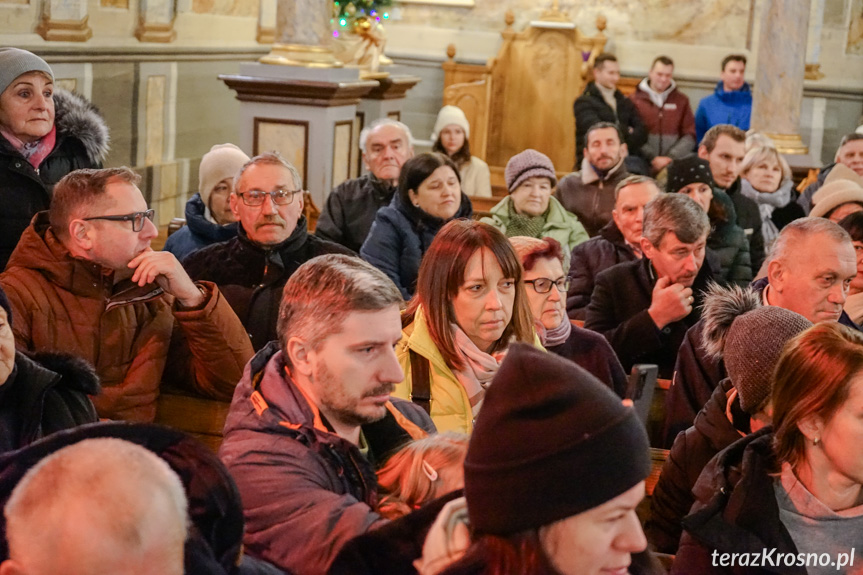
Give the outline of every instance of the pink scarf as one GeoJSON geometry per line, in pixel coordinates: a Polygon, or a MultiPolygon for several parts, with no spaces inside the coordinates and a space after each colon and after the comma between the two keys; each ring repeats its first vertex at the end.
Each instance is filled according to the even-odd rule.
{"type": "Polygon", "coordinates": [[[452,323],[451,327],[454,335],[456,348],[466,364],[465,368],[461,370],[452,369],[458,380],[466,392],[470,400],[474,418],[479,411],[486,389],[497,371],[505,355],[505,351],[491,355],[480,350],[457,324],[452,323]]]}
{"type": "Polygon", "coordinates": [[[53,150],[56,143],[56,126],[52,126],[51,130],[45,136],[38,140],[29,144],[24,142],[7,131],[0,129],[0,133],[31,165],[37,172],[41,164],[53,150]]]}

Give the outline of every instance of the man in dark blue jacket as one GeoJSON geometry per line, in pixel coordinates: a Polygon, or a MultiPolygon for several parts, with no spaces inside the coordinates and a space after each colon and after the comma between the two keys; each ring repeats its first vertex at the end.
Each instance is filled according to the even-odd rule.
{"type": "Polygon", "coordinates": [[[749,129],[752,104],[752,95],[749,85],[744,78],[747,60],[745,56],[740,54],[732,54],[725,57],[722,62],[720,80],[715,87],[715,93],[702,99],[695,114],[696,132],[696,139],[700,142],[708,130],[713,126],[720,124],[731,124],[745,131],[749,129]]]}

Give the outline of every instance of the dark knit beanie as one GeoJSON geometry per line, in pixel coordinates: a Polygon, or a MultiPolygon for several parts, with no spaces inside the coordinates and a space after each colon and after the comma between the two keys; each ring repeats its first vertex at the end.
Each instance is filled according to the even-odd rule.
{"type": "Polygon", "coordinates": [[[634,409],[623,405],[620,398],[593,376],[573,362],[522,343],[512,345],[487,392],[471,438],[464,466],[465,490],[471,527],[479,533],[505,535],[549,524],[596,507],[631,489],[649,475],[651,466],[647,434],[634,409]]]}
{"type": "Polygon", "coordinates": [[[6,295],[2,288],[0,288],[0,307],[6,311],[7,317],[8,322],[11,327],[12,324],[12,312],[10,304],[6,295]]]}
{"type": "Polygon", "coordinates": [[[550,179],[553,188],[557,182],[554,166],[550,159],[545,155],[533,149],[528,149],[510,158],[505,169],[505,175],[507,190],[511,193],[522,183],[526,180],[532,177],[545,177],[550,179]]]}
{"type": "Polygon", "coordinates": [[[667,178],[666,191],[670,193],[677,193],[683,187],[693,183],[704,183],[712,187],[715,185],[711,173],[709,162],[695,155],[691,155],[680,159],[675,160],[667,167],[667,178]]]}
{"type": "Polygon", "coordinates": [[[737,286],[722,287],[715,284],[710,286],[705,295],[702,318],[704,322],[702,345],[707,353],[724,360],[727,372],[732,384],[737,391],[741,408],[751,415],[763,409],[769,400],[772,375],[785,344],[790,340],[813,325],[808,319],[792,311],[778,307],[761,305],[761,294],[751,289],[737,286]]]}

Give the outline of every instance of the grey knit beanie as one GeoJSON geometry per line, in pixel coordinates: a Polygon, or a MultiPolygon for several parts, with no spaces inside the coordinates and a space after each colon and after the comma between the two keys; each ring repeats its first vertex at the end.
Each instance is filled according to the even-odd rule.
{"type": "Polygon", "coordinates": [[[528,149],[510,158],[505,169],[505,176],[507,188],[510,193],[514,191],[518,186],[526,180],[532,177],[545,177],[550,179],[553,188],[557,182],[554,166],[550,159],[545,155],[533,149],[528,149]]]}
{"type": "Polygon", "coordinates": [[[46,73],[53,80],[54,76],[51,68],[43,59],[28,51],[16,48],[8,47],[4,48],[0,48],[0,93],[4,92],[9,85],[22,74],[37,71],[46,73]]]}
{"type": "Polygon", "coordinates": [[[734,286],[726,288],[714,284],[707,290],[703,310],[703,347],[710,355],[723,358],[728,375],[738,394],[741,408],[751,415],[761,410],[769,400],[772,374],[785,345],[789,340],[813,325],[810,321],[795,312],[775,306],[762,306],[761,294],[751,289],[734,286]]]}

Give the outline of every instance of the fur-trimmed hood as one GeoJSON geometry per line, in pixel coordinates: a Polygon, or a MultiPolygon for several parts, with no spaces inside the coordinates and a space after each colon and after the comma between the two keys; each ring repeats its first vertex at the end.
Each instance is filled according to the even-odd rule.
{"type": "Polygon", "coordinates": [[[54,92],[55,116],[55,123],[59,137],[73,137],[81,141],[91,162],[98,165],[104,160],[110,148],[110,137],[108,127],[98,109],[90,102],[79,94],[56,88],[54,92]]]}
{"type": "MultiPolygon", "coordinates": [[[[58,352],[36,352],[23,354],[42,367],[59,375],[63,382],[64,387],[85,393],[89,395],[97,395],[101,390],[99,378],[94,369],[88,362],[81,358],[70,354],[58,352]]],[[[22,353],[20,349],[17,353],[22,353]]]]}

